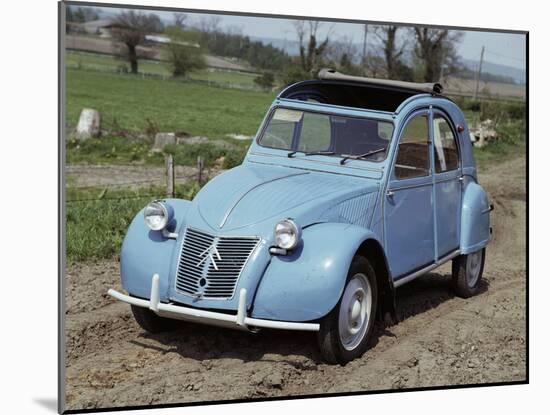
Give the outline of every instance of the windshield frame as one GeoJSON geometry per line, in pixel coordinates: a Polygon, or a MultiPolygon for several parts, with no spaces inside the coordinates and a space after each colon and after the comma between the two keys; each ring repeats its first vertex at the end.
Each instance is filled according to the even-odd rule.
{"type": "MultiPolygon", "coordinates": [[[[383,117],[378,117],[370,111],[364,114],[353,114],[338,112],[338,110],[346,107],[338,107],[331,111],[327,104],[297,101],[297,104],[304,104],[314,106],[321,105],[325,108],[303,108],[303,105],[298,106],[279,104],[272,105],[254,141],[259,147],[283,152],[287,154],[293,152],[305,156],[308,151],[296,150],[292,148],[288,149],[277,147],[268,146],[261,143],[264,134],[272,119],[274,114],[277,109],[285,109],[310,113],[336,116],[346,118],[350,118],[375,121],[389,123],[392,127],[392,132],[391,136],[388,140],[388,144],[383,158],[379,159],[361,158],[355,158],[351,157],[350,160],[356,160],[364,162],[378,163],[382,163],[386,162],[391,151],[391,145],[393,141],[395,133],[395,124],[394,120],[383,117]]],[[[314,154],[317,156],[329,157],[342,159],[347,156],[351,156],[348,154],[342,154],[336,153],[334,154],[314,154]]],[[[364,112],[364,110],[359,111],[364,112]]]]}

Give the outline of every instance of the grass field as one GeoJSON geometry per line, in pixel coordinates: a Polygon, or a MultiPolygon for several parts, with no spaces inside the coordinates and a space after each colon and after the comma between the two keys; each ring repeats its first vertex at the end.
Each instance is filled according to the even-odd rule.
{"type": "Polygon", "coordinates": [[[214,87],[185,81],[142,78],[140,76],[69,69],[66,82],[67,122],[69,129],[75,127],[82,108],[96,108],[102,115],[102,125],[104,129],[113,130],[126,129],[136,131],[144,131],[148,125],[148,120],[156,123],[161,131],[185,131],[193,135],[202,135],[211,138],[222,138],[231,133],[253,135],[256,131],[275,94],[271,93],[214,87]]]}

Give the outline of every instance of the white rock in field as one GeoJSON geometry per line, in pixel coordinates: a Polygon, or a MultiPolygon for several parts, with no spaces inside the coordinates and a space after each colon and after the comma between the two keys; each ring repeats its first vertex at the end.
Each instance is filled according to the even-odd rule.
{"type": "Polygon", "coordinates": [[[101,129],[101,118],[100,113],[96,110],[88,108],[84,108],[81,112],[79,120],[76,129],[76,138],[82,140],[90,138],[99,136],[101,129]]]}
{"type": "Polygon", "coordinates": [[[229,134],[228,136],[236,140],[250,140],[254,137],[252,136],[251,136],[240,134],[229,134]]]}
{"type": "Polygon", "coordinates": [[[199,144],[208,142],[210,140],[206,137],[202,136],[191,136],[187,137],[178,137],[177,139],[177,143],[180,144],[199,144]]]}
{"type": "Polygon", "coordinates": [[[167,133],[158,133],[155,135],[154,144],[152,150],[152,151],[157,152],[162,152],[164,147],[165,146],[169,144],[176,144],[176,137],[175,133],[171,132],[167,133]]]}

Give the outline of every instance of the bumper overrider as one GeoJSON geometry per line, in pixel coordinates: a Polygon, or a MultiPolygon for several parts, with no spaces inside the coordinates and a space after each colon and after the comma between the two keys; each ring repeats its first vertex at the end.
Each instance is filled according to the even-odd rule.
{"type": "Polygon", "coordinates": [[[108,294],[114,298],[132,305],[147,308],[154,312],[159,316],[164,317],[192,322],[244,330],[250,330],[256,328],[263,328],[293,330],[308,331],[319,331],[319,324],[315,323],[306,323],[279,321],[253,318],[247,316],[246,306],[247,302],[247,292],[245,288],[240,289],[237,314],[228,314],[187,307],[170,303],[164,303],[160,302],[160,290],[159,292],[160,279],[158,274],[153,274],[151,282],[151,291],[149,300],[133,297],[119,292],[113,289],[108,289],[108,294]]]}

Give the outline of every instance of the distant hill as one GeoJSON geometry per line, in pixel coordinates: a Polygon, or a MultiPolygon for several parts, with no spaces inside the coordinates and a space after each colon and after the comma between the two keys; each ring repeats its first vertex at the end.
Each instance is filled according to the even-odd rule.
{"type": "MultiPolygon", "coordinates": [[[[520,84],[525,84],[526,80],[526,70],[513,67],[505,65],[498,64],[486,61],[483,62],[482,70],[483,72],[510,78],[514,79],[514,81],[520,84]]],[[[462,62],[465,66],[473,71],[477,71],[477,69],[479,62],[474,60],[466,59],[462,59],[462,62]]]]}

